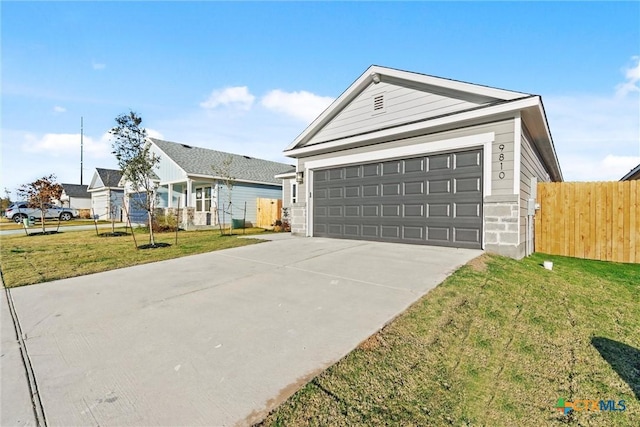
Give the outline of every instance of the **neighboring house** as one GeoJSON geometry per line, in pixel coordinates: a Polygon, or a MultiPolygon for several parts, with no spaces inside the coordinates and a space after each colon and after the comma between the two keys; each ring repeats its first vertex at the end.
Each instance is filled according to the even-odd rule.
{"type": "Polygon", "coordinates": [[[282,195],[282,181],[274,176],[292,169],[291,165],[198,147],[153,138],[149,138],[150,150],[160,158],[159,166],[155,171],[158,177],[157,207],[170,209],[187,208],[181,222],[187,225],[215,225],[221,222],[230,223],[232,211],[233,219],[246,219],[247,223],[255,224],[257,219],[257,198],[280,199],[282,195]],[[230,175],[233,179],[232,196],[232,209],[228,208],[227,190],[224,182],[223,163],[230,158],[230,175]],[[244,211],[246,201],[246,218],[244,211]]]}
{"type": "Polygon", "coordinates": [[[284,150],[285,155],[297,159],[297,173],[284,179],[285,190],[295,178],[299,182],[292,210],[292,232],[299,235],[357,239],[483,249],[519,259],[533,251],[533,221],[536,181],[562,181],[562,176],[540,96],[504,90],[373,65],[363,74],[284,150]]]}
{"type": "Polygon", "coordinates": [[[87,191],[88,187],[87,185],[71,184],[62,183],[61,185],[63,189],[62,194],[59,201],[61,206],[82,210],[87,210],[91,209],[91,194],[87,191]]]}
{"type": "Polygon", "coordinates": [[[621,178],[620,181],[639,180],[640,180],[640,164],[634,168],[621,178]]]}
{"type": "Polygon", "coordinates": [[[110,220],[114,219],[118,221],[124,220],[125,216],[122,208],[123,204],[124,189],[119,183],[123,173],[119,170],[96,168],[90,184],[87,191],[91,194],[91,203],[92,215],[96,216],[101,220],[110,220]]]}

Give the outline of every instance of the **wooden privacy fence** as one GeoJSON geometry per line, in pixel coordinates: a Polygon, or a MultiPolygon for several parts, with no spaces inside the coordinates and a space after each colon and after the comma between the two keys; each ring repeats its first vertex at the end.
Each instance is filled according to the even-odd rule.
{"type": "Polygon", "coordinates": [[[269,228],[273,225],[276,220],[281,219],[282,204],[282,200],[278,199],[257,198],[257,222],[256,226],[262,228],[269,228]]]}
{"type": "Polygon", "coordinates": [[[635,263],[640,263],[640,181],[623,181],[621,182],[579,182],[539,183],[537,189],[537,202],[541,205],[535,216],[535,252],[598,260],[635,263]]]}

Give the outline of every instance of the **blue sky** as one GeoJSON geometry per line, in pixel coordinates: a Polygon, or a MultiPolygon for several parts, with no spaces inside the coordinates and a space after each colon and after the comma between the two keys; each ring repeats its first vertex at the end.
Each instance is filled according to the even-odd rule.
{"type": "Polygon", "coordinates": [[[84,118],[84,184],[88,184],[96,167],[116,167],[107,132],[115,124],[114,117],[131,109],[139,113],[151,135],[179,142],[291,163],[281,152],[334,99],[372,64],[542,95],[565,180],[617,180],[640,161],[640,2],[484,2],[302,3],[140,2],[1,2],[2,84],[2,168],[0,188],[14,189],[41,176],[55,173],[61,182],[80,183],[80,117],[84,118]]]}

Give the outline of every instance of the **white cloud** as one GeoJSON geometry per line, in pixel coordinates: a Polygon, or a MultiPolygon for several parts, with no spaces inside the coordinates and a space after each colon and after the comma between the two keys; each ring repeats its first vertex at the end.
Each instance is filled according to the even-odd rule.
{"type": "Polygon", "coordinates": [[[153,138],[160,139],[164,139],[164,137],[162,133],[156,130],[148,128],[145,128],[147,133],[147,136],[153,138]]]}
{"type": "Polygon", "coordinates": [[[206,101],[200,103],[200,107],[207,109],[214,109],[220,106],[232,106],[244,110],[249,110],[252,106],[255,99],[255,96],[251,94],[246,86],[240,86],[236,87],[229,87],[219,90],[214,90],[206,101]]]}
{"type": "Polygon", "coordinates": [[[92,61],[92,68],[95,70],[102,70],[106,68],[106,64],[102,63],[99,63],[95,61],[92,61]]]}
{"type": "Polygon", "coordinates": [[[623,72],[625,75],[625,81],[616,87],[616,95],[619,97],[623,97],[630,93],[635,92],[640,92],[640,56],[635,56],[630,59],[636,65],[632,65],[629,67],[623,68],[623,72]]]}
{"type": "MultiPolygon", "coordinates": [[[[25,134],[23,141],[22,148],[25,152],[30,153],[45,154],[52,157],[79,156],[81,144],[81,134],[56,134],[50,133],[39,137],[32,134],[25,134]]],[[[83,153],[87,156],[93,158],[105,158],[111,156],[110,133],[105,133],[99,139],[95,139],[88,136],[82,136],[83,153]]]]}
{"type": "Polygon", "coordinates": [[[638,84],[640,80],[640,69],[638,65],[638,57],[632,57],[636,64],[624,72],[625,81],[616,87],[616,91],[609,96],[595,95],[555,96],[543,96],[545,107],[561,167],[565,181],[576,181],[617,180],[640,162],[640,108],[638,84]]]}
{"type": "Polygon", "coordinates": [[[285,92],[277,89],[269,92],[262,99],[261,104],[268,109],[283,113],[309,123],[313,121],[318,116],[333,102],[334,98],[319,96],[307,91],[291,92],[285,92]]]}
{"type": "Polygon", "coordinates": [[[560,160],[564,176],[566,181],[617,181],[623,176],[640,163],[640,156],[620,156],[609,154],[600,157],[592,156],[587,153],[582,155],[578,154],[573,154],[562,156],[560,160]]]}
{"type": "Polygon", "coordinates": [[[63,106],[59,106],[55,105],[53,109],[54,113],[63,113],[67,111],[66,108],[62,107],[63,106]]]}

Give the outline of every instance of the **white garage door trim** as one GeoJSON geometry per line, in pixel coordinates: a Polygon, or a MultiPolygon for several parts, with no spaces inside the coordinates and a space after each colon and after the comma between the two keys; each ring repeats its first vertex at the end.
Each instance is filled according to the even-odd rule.
{"type": "MultiPolygon", "coordinates": [[[[483,150],[483,196],[491,196],[491,175],[492,144],[495,139],[495,132],[490,132],[481,134],[411,145],[363,153],[339,156],[325,159],[313,160],[305,163],[307,215],[307,235],[313,237],[313,198],[309,197],[313,188],[313,173],[315,169],[385,160],[403,158],[443,151],[453,151],[461,149],[472,148],[481,146],[483,150]]],[[[482,237],[482,246],[484,249],[484,231],[482,237]]]]}

